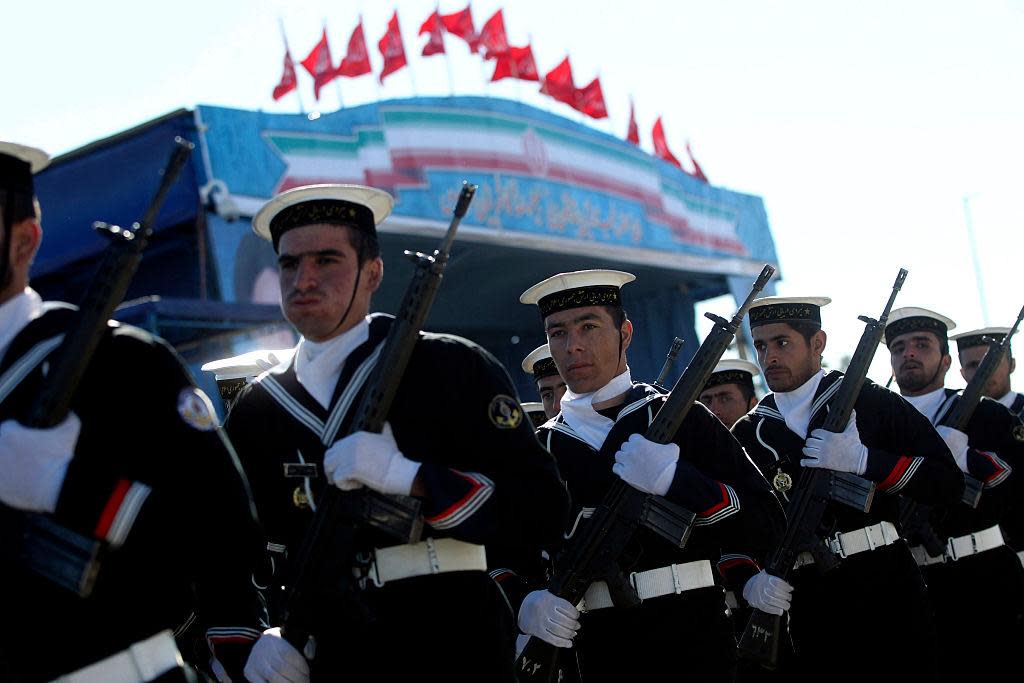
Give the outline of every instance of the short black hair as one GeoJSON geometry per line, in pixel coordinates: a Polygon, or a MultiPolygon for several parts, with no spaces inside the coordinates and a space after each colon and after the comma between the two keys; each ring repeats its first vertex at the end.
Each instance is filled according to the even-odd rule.
{"type": "Polygon", "coordinates": [[[740,382],[735,383],[739,390],[746,404],[749,405],[750,401],[755,395],[752,376],[750,381],[740,382]]]}
{"type": "Polygon", "coordinates": [[[814,334],[821,330],[821,326],[813,322],[799,321],[789,321],[785,323],[788,325],[804,338],[805,342],[810,346],[810,341],[814,334]]]}
{"type": "Polygon", "coordinates": [[[623,306],[606,305],[601,307],[609,314],[616,328],[621,328],[622,324],[628,319],[628,315],[623,306]]]}
{"type": "Polygon", "coordinates": [[[351,226],[346,226],[348,228],[348,238],[350,246],[357,252],[357,262],[360,267],[369,260],[372,260],[380,257],[380,252],[379,241],[376,233],[372,234],[364,230],[351,226]]]}

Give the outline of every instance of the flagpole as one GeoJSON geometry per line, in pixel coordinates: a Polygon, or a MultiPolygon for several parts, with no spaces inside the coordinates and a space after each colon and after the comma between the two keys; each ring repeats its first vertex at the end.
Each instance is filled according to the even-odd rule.
{"type": "Polygon", "coordinates": [[[990,320],[979,257],[976,243],[970,206],[970,195],[963,195],[963,206],[966,230],[971,251],[973,264],[977,286],[978,294],[985,326],[990,326],[990,320]]]}

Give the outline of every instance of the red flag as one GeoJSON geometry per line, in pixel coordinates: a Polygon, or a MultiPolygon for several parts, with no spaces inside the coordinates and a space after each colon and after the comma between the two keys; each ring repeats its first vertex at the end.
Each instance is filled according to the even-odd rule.
{"type": "Polygon", "coordinates": [[[352,32],[347,49],[347,53],[338,66],[337,71],[338,76],[355,77],[366,74],[372,71],[363,29],[362,19],[352,32]]]}
{"type": "Polygon", "coordinates": [[[428,56],[440,53],[445,53],[445,48],[443,38],[443,32],[444,28],[442,22],[439,12],[435,10],[422,25],[419,31],[418,35],[428,34],[429,38],[422,51],[422,56],[428,56]]]}
{"type": "Polygon", "coordinates": [[[608,116],[599,78],[595,77],[593,81],[576,92],[576,100],[574,106],[575,109],[595,119],[607,118],[608,116]]]}
{"type": "Polygon", "coordinates": [[[692,175],[699,180],[705,183],[709,183],[709,182],[701,167],[693,156],[689,142],[687,141],[685,148],[695,170],[691,175],[692,175]]]}
{"type": "Polygon", "coordinates": [[[671,152],[668,147],[660,115],[656,120],[652,130],[652,139],[655,155],[662,159],[667,161],[682,169],[681,163],[671,152]]]}
{"type": "Polygon", "coordinates": [[[632,100],[630,100],[630,113],[626,139],[629,142],[635,145],[639,146],[639,137],[637,121],[636,122],[634,107],[632,100]]]}
{"type": "Polygon", "coordinates": [[[540,81],[533,55],[531,45],[525,47],[509,47],[506,53],[497,57],[495,68],[491,81],[496,81],[508,77],[529,81],[540,81]]]}
{"type": "Polygon", "coordinates": [[[441,19],[447,32],[460,38],[467,42],[471,52],[476,53],[479,47],[479,36],[474,28],[471,8],[468,4],[466,9],[456,13],[447,15],[442,15],[441,19]]]}
{"type": "Polygon", "coordinates": [[[273,91],[273,100],[278,100],[290,92],[296,89],[297,85],[297,78],[294,63],[289,51],[286,46],[286,53],[284,57],[283,71],[279,82],[273,91]]]}
{"type": "Polygon", "coordinates": [[[482,26],[479,36],[478,45],[484,48],[484,59],[490,59],[505,55],[512,49],[508,43],[501,8],[482,26]]]}
{"type": "Polygon", "coordinates": [[[314,89],[315,97],[318,101],[320,89],[336,77],[338,73],[334,70],[325,27],[321,39],[305,59],[301,63],[314,79],[314,89]]]}
{"type": "Polygon", "coordinates": [[[384,58],[384,66],[379,78],[381,84],[386,76],[406,66],[407,62],[398,21],[397,10],[395,10],[393,17],[389,20],[387,31],[378,44],[380,51],[384,58]]]}
{"type": "Polygon", "coordinates": [[[577,90],[572,77],[570,61],[568,56],[544,76],[540,91],[556,100],[575,107],[577,90]]]}

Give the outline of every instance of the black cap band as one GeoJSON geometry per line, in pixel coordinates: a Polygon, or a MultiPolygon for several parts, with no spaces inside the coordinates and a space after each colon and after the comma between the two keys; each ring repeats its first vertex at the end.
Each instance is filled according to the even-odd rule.
{"type": "Polygon", "coordinates": [[[30,164],[12,155],[0,153],[0,187],[12,193],[18,193],[30,196],[34,195],[33,177],[30,164]]]}
{"type": "Polygon", "coordinates": [[[753,390],[753,376],[748,372],[740,370],[723,370],[712,374],[705,385],[704,390],[720,385],[733,383],[743,385],[747,385],[753,390]]]}
{"type": "Polygon", "coordinates": [[[962,336],[956,339],[958,350],[963,350],[969,348],[981,346],[989,346],[989,340],[993,341],[997,343],[1001,343],[1005,337],[1005,333],[999,333],[994,332],[990,333],[966,336],[962,336]]]}
{"type": "Polygon", "coordinates": [[[541,298],[537,303],[543,317],[568,309],[590,306],[622,306],[619,286],[596,285],[564,290],[554,293],[541,298]]]}
{"type": "Polygon", "coordinates": [[[898,320],[887,325],[885,329],[885,339],[887,346],[895,338],[904,334],[917,331],[925,331],[933,333],[941,340],[948,340],[948,329],[946,323],[935,318],[927,316],[912,316],[898,320]]]}
{"type": "Polygon", "coordinates": [[[559,373],[552,357],[546,357],[534,363],[532,368],[533,378],[536,381],[549,376],[559,375],[559,373]]]}
{"type": "Polygon", "coordinates": [[[283,209],[270,221],[269,227],[275,251],[277,250],[281,235],[292,229],[317,224],[327,224],[352,227],[373,234],[377,234],[372,210],[364,205],[337,199],[314,199],[294,204],[283,209]]]}
{"type": "Polygon", "coordinates": [[[750,327],[754,328],[764,324],[802,322],[811,323],[821,327],[820,306],[807,303],[777,303],[759,306],[755,308],[751,308],[748,314],[750,327]]]}

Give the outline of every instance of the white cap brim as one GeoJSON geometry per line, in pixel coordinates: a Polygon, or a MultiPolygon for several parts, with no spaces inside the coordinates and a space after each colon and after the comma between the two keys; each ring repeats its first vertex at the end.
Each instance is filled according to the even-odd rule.
{"type": "Polygon", "coordinates": [[[35,174],[47,167],[50,162],[50,156],[45,152],[39,149],[15,143],[5,142],[0,142],[0,154],[4,154],[15,157],[29,164],[31,173],[35,174]]]}
{"type": "Polygon", "coordinates": [[[375,225],[380,225],[390,214],[394,205],[394,198],[387,192],[368,186],[349,184],[319,184],[294,188],[276,196],[265,204],[254,217],[252,223],[254,232],[265,240],[272,241],[270,226],[271,222],[282,210],[300,203],[313,200],[335,200],[344,201],[365,206],[371,210],[375,225]]]}
{"type": "Polygon", "coordinates": [[[620,288],[625,284],[635,280],[636,276],[627,272],[614,270],[592,269],[556,274],[536,284],[525,291],[520,297],[520,302],[526,304],[536,304],[545,297],[563,291],[587,287],[610,286],[620,288]]]}

